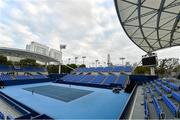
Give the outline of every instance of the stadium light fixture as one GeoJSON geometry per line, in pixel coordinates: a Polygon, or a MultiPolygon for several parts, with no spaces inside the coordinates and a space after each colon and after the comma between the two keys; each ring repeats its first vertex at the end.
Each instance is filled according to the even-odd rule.
{"type": "Polygon", "coordinates": [[[63,64],[62,61],[63,63],[62,56],[62,50],[65,49],[66,49],[66,45],[62,44],[60,44],[60,51],[61,55],[60,56],[59,69],[59,75],[61,72],[61,65],[63,64]]]}
{"type": "Polygon", "coordinates": [[[82,56],[83,60],[83,64],[85,65],[85,60],[86,56],[82,56]]]}
{"type": "Polygon", "coordinates": [[[99,60],[95,60],[96,64],[96,68],[99,60]]]}
{"type": "Polygon", "coordinates": [[[124,65],[124,62],[125,58],[124,57],[120,57],[121,62],[122,60],[122,65],[124,65]]]}
{"type": "Polygon", "coordinates": [[[71,58],[68,58],[68,64],[70,64],[71,58]]]}
{"type": "Polygon", "coordinates": [[[77,64],[77,61],[78,57],[75,57],[75,64],[77,64]]]}

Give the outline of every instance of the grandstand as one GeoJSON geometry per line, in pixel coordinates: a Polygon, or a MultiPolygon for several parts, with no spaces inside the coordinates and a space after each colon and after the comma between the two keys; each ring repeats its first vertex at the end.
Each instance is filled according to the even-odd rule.
{"type": "MultiPolygon", "coordinates": [[[[80,67],[67,74],[48,74],[46,67],[24,66],[8,65],[0,64],[0,119],[30,119],[34,120],[39,119],[180,119],[180,80],[173,78],[161,78],[156,75],[138,75],[133,73],[133,66],[111,66],[111,65],[104,67],[80,67]]],[[[150,55],[154,51],[179,45],[179,39],[176,38],[179,33],[177,27],[179,20],[179,1],[152,0],[159,6],[152,6],[152,1],[146,0],[142,1],[140,0],[136,1],[126,0],[114,0],[116,9],[120,22],[129,38],[139,47],[150,55]],[[174,21],[165,22],[164,25],[160,26],[162,16],[168,17],[167,13],[174,16],[174,21]],[[170,31],[170,34],[164,34],[166,39],[160,39],[160,35],[162,35],[165,31],[170,31]],[[150,18],[154,18],[157,17],[155,27],[150,18]],[[155,32],[153,40],[150,36],[155,32]],[[167,9],[169,8],[174,8],[173,11],[167,9]],[[166,40],[168,35],[171,40],[166,40]],[[141,24],[141,20],[146,23],[141,24]],[[173,28],[170,30],[166,30],[169,28],[173,28]],[[148,32],[150,35],[146,36],[148,32]],[[168,5],[164,8],[162,7],[168,5]]],[[[10,56],[24,58],[32,58],[39,61],[47,63],[53,62],[62,63],[56,59],[50,57],[50,56],[23,50],[8,48],[0,48],[0,54],[6,56],[10,56]]]]}

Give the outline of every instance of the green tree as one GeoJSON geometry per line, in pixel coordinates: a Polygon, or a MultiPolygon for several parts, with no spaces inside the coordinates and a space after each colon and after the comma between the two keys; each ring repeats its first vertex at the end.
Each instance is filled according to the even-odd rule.
{"type": "Polygon", "coordinates": [[[78,67],[86,67],[86,65],[82,64],[78,67]]]}
{"type": "Polygon", "coordinates": [[[48,73],[58,73],[59,69],[59,66],[57,65],[48,65],[47,67],[48,73]]]}
{"type": "Polygon", "coordinates": [[[38,66],[40,65],[36,63],[36,60],[30,59],[24,59],[20,60],[20,65],[23,66],[29,66],[27,65],[34,66],[38,66]]]}
{"type": "Polygon", "coordinates": [[[139,66],[135,68],[134,73],[135,74],[150,74],[150,67],[146,66],[139,66]]]}
{"type": "Polygon", "coordinates": [[[7,57],[0,55],[0,64],[7,64],[7,57]]]}
{"type": "Polygon", "coordinates": [[[159,60],[159,64],[156,70],[156,73],[162,77],[164,76],[168,76],[172,73],[170,72],[178,72],[179,68],[178,69],[179,64],[179,60],[176,58],[167,58],[169,59],[166,58],[164,59],[159,60]]]}

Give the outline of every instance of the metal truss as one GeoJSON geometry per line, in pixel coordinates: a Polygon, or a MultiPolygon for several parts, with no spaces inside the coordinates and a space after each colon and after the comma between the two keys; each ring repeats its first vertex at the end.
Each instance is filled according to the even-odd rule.
{"type": "Polygon", "coordinates": [[[180,0],[127,0],[114,0],[117,13],[124,30],[128,36],[135,44],[146,52],[152,52],[161,49],[174,46],[179,46],[180,44],[180,30],[179,32],[180,25],[179,21],[180,17],[180,0]],[[150,2],[155,2],[153,3],[150,2]]]}

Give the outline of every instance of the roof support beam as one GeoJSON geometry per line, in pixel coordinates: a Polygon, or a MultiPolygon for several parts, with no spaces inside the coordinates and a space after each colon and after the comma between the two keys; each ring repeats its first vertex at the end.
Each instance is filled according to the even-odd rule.
{"type": "Polygon", "coordinates": [[[177,16],[172,28],[170,39],[170,43],[169,43],[171,47],[173,41],[173,37],[176,30],[177,25],[180,19],[180,11],[178,15],[179,16],[177,16]]]}
{"type": "Polygon", "coordinates": [[[141,6],[142,4],[145,0],[141,3],[141,0],[138,0],[138,18],[140,30],[143,37],[143,38],[151,49],[154,50],[154,49],[148,41],[146,37],[142,28],[141,17],[141,6]]]}
{"type": "Polygon", "coordinates": [[[158,11],[157,20],[156,28],[157,36],[157,40],[160,46],[161,48],[162,46],[160,40],[159,33],[159,29],[160,29],[159,25],[161,16],[163,10],[164,4],[166,0],[161,0],[160,6],[158,11]]]}

